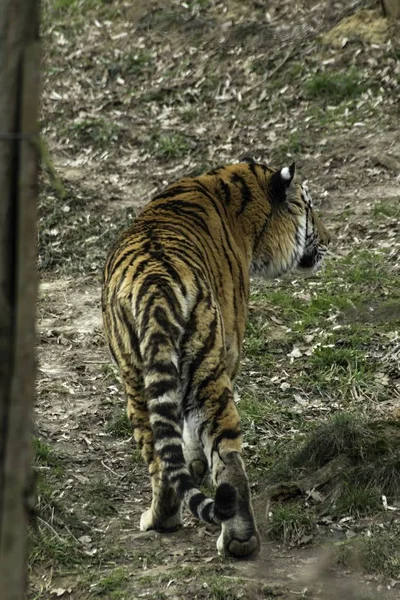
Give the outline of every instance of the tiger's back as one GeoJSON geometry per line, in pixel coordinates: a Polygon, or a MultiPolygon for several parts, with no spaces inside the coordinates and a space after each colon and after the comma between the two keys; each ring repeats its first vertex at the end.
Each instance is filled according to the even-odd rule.
{"type": "Polygon", "coordinates": [[[328,242],[328,234],[314,213],[307,189],[293,182],[294,169],[277,170],[250,162],[222,167],[200,177],[183,179],[155,197],[111,249],[105,266],[102,304],[106,337],[121,373],[127,398],[128,412],[137,440],[149,468],[153,490],[152,507],[142,515],[141,529],[175,527],[181,523],[181,501],[187,503],[192,512],[204,521],[223,524],[217,546],[220,551],[237,556],[249,554],[260,546],[251,504],[248,483],[241,455],[242,435],[233,395],[246,321],[251,269],[266,276],[277,276],[299,265],[313,266],[319,263],[328,242]],[[215,500],[208,499],[196,486],[209,468],[217,488],[215,500]]]}
{"type": "Polygon", "coordinates": [[[125,275],[124,270],[127,266],[126,284],[130,276],[135,289],[139,289],[143,280],[150,286],[152,275],[156,280],[154,287],[158,288],[160,281],[155,275],[160,275],[163,283],[167,281],[181,299],[187,294],[188,300],[184,302],[186,310],[190,310],[190,300],[196,296],[198,289],[202,286],[217,298],[222,312],[226,334],[242,340],[245,327],[249,289],[249,281],[245,275],[249,261],[249,250],[246,246],[246,240],[235,235],[235,226],[228,209],[233,201],[229,183],[225,180],[230,176],[228,168],[224,168],[219,176],[218,171],[193,179],[185,179],[173,185],[153,199],[115,246],[108,258],[105,270],[105,281],[112,269],[115,282],[125,275]]]}

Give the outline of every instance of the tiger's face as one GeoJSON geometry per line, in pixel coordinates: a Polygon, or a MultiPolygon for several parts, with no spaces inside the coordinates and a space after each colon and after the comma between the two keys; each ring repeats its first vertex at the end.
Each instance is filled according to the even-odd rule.
{"type": "Polygon", "coordinates": [[[313,203],[306,183],[300,183],[295,180],[295,167],[294,163],[289,167],[283,167],[282,169],[266,168],[266,193],[268,201],[269,211],[261,227],[262,234],[257,237],[251,269],[252,275],[270,278],[278,277],[294,270],[304,273],[315,272],[320,268],[330,240],[329,234],[322,222],[314,211],[313,203]]]}
{"type": "Polygon", "coordinates": [[[296,269],[303,271],[310,271],[315,272],[320,269],[330,241],[330,235],[321,220],[314,211],[313,203],[306,183],[298,184],[299,190],[305,210],[305,227],[304,248],[296,269]]]}

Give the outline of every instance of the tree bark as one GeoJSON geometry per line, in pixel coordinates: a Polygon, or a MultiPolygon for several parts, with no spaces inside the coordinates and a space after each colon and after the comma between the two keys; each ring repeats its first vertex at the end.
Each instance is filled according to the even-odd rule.
{"type": "Polygon", "coordinates": [[[0,0],[0,275],[0,591],[2,600],[23,600],[26,589],[26,574],[28,502],[32,479],[31,472],[31,418],[34,395],[35,371],[35,312],[37,291],[36,268],[36,212],[38,180],[38,144],[39,52],[39,0],[0,0]]]}
{"type": "Polygon", "coordinates": [[[400,18],[400,0],[381,0],[381,2],[385,16],[386,16],[397,19],[400,18]]]}

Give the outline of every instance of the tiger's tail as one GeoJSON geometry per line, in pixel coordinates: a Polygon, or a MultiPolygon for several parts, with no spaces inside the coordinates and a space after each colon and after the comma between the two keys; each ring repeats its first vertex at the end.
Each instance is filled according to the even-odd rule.
{"type": "Polygon", "coordinates": [[[234,516],[237,509],[237,491],[230,483],[221,483],[216,490],[215,499],[207,497],[195,484],[190,474],[184,458],[182,430],[179,415],[179,388],[180,380],[178,366],[179,328],[170,323],[170,332],[158,332],[157,342],[152,345],[152,335],[147,334],[141,344],[141,353],[143,357],[148,357],[144,361],[144,384],[154,441],[154,449],[161,459],[164,472],[175,489],[179,498],[187,505],[194,516],[207,523],[218,525],[234,516]]]}

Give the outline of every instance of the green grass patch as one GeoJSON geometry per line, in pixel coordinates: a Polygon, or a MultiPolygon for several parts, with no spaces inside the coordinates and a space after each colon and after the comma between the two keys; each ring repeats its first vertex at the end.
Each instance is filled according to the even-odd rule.
{"type": "Polygon", "coordinates": [[[236,592],[233,585],[230,581],[223,577],[214,576],[209,585],[210,598],[213,600],[238,600],[242,595],[239,596],[236,592]]]}
{"type": "Polygon", "coordinates": [[[55,514],[61,517],[65,516],[65,510],[64,508],[57,498],[60,494],[59,481],[52,476],[52,472],[41,472],[37,473],[36,484],[37,503],[36,510],[38,515],[45,520],[52,520],[55,514]]]}
{"type": "Polygon", "coordinates": [[[257,357],[264,352],[266,344],[265,338],[260,330],[258,325],[252,321],[248,321],[246,329],[246,337],[244,343],[245,353],[246,357],[251,358],[257,357]]]}
{"type": "Polygon", "coordinates": [[[183,10],[171,9],[167,7],[163,7],[146,13],[143,17],[140,18],[137,25],[139,29],[144,29],[148,30],[160,28],[168,30],[170,28],[183,27],[188,20],[187,12],[183,10]]]}
{"type": "Polygon", "coordinates": [[[344,371],[351,370],[355,371],[359,369],[359,367],[365,363],[365,353],[352,348],[326,346],[328,347],[318,347],[310,357],[310,368],[318,370],[329,370],[333,367],[344,371]]]}
{"type": "Polygon", "coordinates": [[[55,515],[62,517],[66,516],[65,509],[57,499],[60,494],[60,479],[64,473],[64,468],[56,452],[44,442],[38,438],[33,438],[33,444],[34,454],[33,467],[36,474],[36,489],[37,503],[36,510],[39,517],[44,521],[53,520],[55,515]]]}
{"type": "Polygon", "coordinates": [[[107,576],[100,580],[92,589],[92,594],[96,596],[105,596],[114,599],[122,597],[121,594],[125,588],[128,580],[128,574],[124,568],[121,567],[116,569],[111,573],[107,576]]]}
{"type": "Polygon", "coordinates": [[[295,361],[293,368],[295,372],[293,383],[325,395],[329,393],[347,402],[351,398],[365,395],[379,400],[386,391],[374,379],[375,373],[382,368],[372,357],[380,343],[382,331],[391,331],[400,305],[396,297],[398,284],[384,253],[359,251],[329,262],[316,283],[305,280],[300,290],[283,281],[279,287],[262,285],[252,293],[249,321],[247,325],[244,346],[245,357],[265,369],[273,370],[277,361],[291,352],[294,346],[301,346],[303,355],[295,361]],[[389,301],[382,299],[382,283],[392,288],[392,297],[389,301]],[[313,334],[312,342],[307,342],[312,354],[304,355],[305,336],[310,330],[313,334]],[[275,325],[276,317],[280,320],[281,326],[275,325]],[[374,323],[381,323],[379,333],[374,323]],[[327,326],[327,318],[332,322],[332,327],[327,326]]]}
{"type": "Polygon", "coordinates": [[[372,213],[373,216],[382,216],[392,218],[400,218],[400,207],[396,204],[391,204],[386,201],[380,201],[373,206],[372,213]]]}
{"type": "Polygon", "coordinates": [[[34,463],[37,465],[44,465],[50,467],[56,467],[58,472],[62,468],[60,459],[54,450],[47,444],[35,436],[33,439],[34,463]]]}
{"type": "Polygon", "coordinates": [[[188,177],[197,177],[206,173],[212,169],[212,165],[209,163],[203,162],[193,167],[193,169],[189,172],[188,173],[188,177]]]}
{"type": "Polygon", "coordinates": [[[377,367],[372,360],[368,362],[365,351],[350,347],[332,346],[316,348],[309,358],[303,372],[298,379],[310,389],[326,394],[335,389],[335,396],[340,397],[344,400],[351,397],[351,393],[359,396],[370,391],[376,396],[380,396],[385,391],[378,386],[374,387],[374,374],[377,367]]]}
{"type": "Polygon", "coordinates": [[[122,63],[123,68],[122,72],[132,75],[138,76],[152,71],[153,65],[153,58],[149,53],[145,52],[136,52],[124,55],[122,63]]]}
{"type": "Polygon", "coordinates": [[[138,51],[134,52],[128,52],[117,58],[113,57],[105,57],[101,58],[101,64],[107,69],[108,75],[112,80],[118,77],[129,78],[134,78],[136,82],[138,78],[144,79],[153,73],[154,69],[154,61],[152,55],[145,51],[138,51]]]}
{"type": "Polygon", "coordinates": [[[338,265],[340,268],[344,268],[346,280],[349,284],[357,284],[364,285],[370,283],[388,281],[391,279],[391,275],[387,268],[385,252],[373,252],[365,250],[350,253],[347,257],[343,258],[338,265]]]}
{"type": "Polygon", "coordinates": [[[189,153],[190,147],[187,139],[183,134],[177,133],[162,134],[158,133],[152,136],[149,148],[153,155],[157,158],[168,160],[182,158],[189,153]]]}
{"type": "MultiPolygon", "coordinates": [[[[263,302],[265,307],[278,308],[280,312],[279,317],[287,325],[292,326],[296,332],[303,332],[309,327],[318,325],[334,312],[338,313],[342,310],[354,306],[354,302],[359,302],[363,296],[356,290],[337,289],[335,294],[334,283],[326,276],[323,280],[329,282],[326,287],[322,285],[315,291],[310,291],[310,299],[306,300],[296,296],[287,289],[270,289],[253,294],[258,303],[263,302]]],[[[252,336],[250,351],[254,354],[262,347],[257,326],[252,318],[247,328],[247,334],[252,336]]]]}
{"type": "Polygon", "coordinates": [[[110,363],[106,363],[108,364],[103,364],[101,367],[101,371],[104,376],[104,378],[114,384],[120,385],[120,380],[118,371],[117,367],[114,364],[110,363]]]}
{"type": "Polygon", "coordinates": [[[258,487],[268,482],[270,470],[281,461],[279,459],[285,451],[287,440],[283,435],[279,440],[270,440],[270,425],[278,419],[281,427],[284,420],[293,423],[290,413],[285,416],[282,408],[268,402],[264,395],[262,388],[257,394],[243,391],[238,404],[238,408],[243,429],[245,446],[244,455],[250,482],[258,487]]]}
{"type": "Polygon", "coordinates": [[[369,296],[374,290],[374,284],[380,285],[384,282],[396,282],[390,266],[387,262],[386,251],[379,252],[367,250],[349,252],[347,256],[335,260],[327,259],[326,268],[319,278],[319,284],[314,290],[309,288],[306,282],[304,286],[311,296],[309,301],[300,300],[283,290],[274,290],[271,294],[271,302],[283,308],[289,316],[303,319],[305,325],[309,325],[318,321],[332,310],[341,311],[347,307],[358,303],[362,300],[368,285],[369,296]]]}
{"type": "Polygon", "coordinates": [[[361,72],[357,68],[352,68],[345,71],[335,72],[326,72],[316,73],[307,79],[304,85],[304,90],[307,97],[311,99],[321,99],[334,104],[338,104],[345,100],[353,99],[360,95],[366,88],[361,72]]]}
{"type": "Polygon", "coordinates": [[[238,405],[239,410],[242,420],[248,423],[252,423],[257,425],[263,423],[266,418],[266,411],[267,407],[265,403],[260,402],[258,398],[253,395],[249,393],[244,392],[240,398],[238,405]]]}
{"type": "MultiPolygon", "coordinates": [[[[167,572],[158,574],[156,577],[157,582],[165,584],[174,579],[179,581],[188,578],[195,577],[198,573],[197,567],[184,566],[168,570],[167,572]]],[[[148,584],[154,582],[154,576],[144,575],[139,577],[139,582],[144,584],[148,584]]]]}
{"type": "Polygon", "coordinates": [[[120,411],[107,423],[106,428],[106,432],[114,437],[119,438],[126,438],[132,436],[132,426],[125,411],[120,411]]]}
{"type": "MultiPolygon", "coordinates": [[[[293,478],[294,469],[284,457],[288,448],[288,439],[275,443],[272,442],[267,445],[259,447],[255,444],[250,447],[245,447],[244,454],[246,469],[248,476],[255,494],[262,493],[268,485],[276,481],[281,482],[289,481],[293,478]]],[[[245,441],[247,444],[247,436],[245,433],[245,441]]],[[[262,434],[258,434],[259,440],[262,434]]]]}
{"type": "MultiPolygon", "coordinates": [[[[390,465],[390,472],[395,471],[399,457],[400,431],[400,425],[395,421],[369,421],[360,415],[340,412],[335,415],[325,423],[317,427],[303,446],[292,460],[294,466],[322,467],[332,460],[341,456],[346,456],[352,465],[359,466],[376,462],[381,465],[390,465]]],[[[400,483],[400,471],[397,476],[400,483]]]]}
{"type": "MultiPolygon", "coordinates": [[[[302,370],[298,375],[297,383],[315,393],[336,398],[347,405],[356,399],[365,397],[378,401],[385,398],[387,390],[378,377],[382,367],[378,360],[370,356],[381,342],[381,333],[392,326],[390,322],[384,323],[379,332],[373,323],[354,322],[350,324],[345,324],[336,329],[331,331],[321,339],[320,346],[314,347],[311,355],[303,359],[302,370]]],[[[361,308],[351,307],[343,313],[346,317],[346,321],[359,319],[363,320],[361,308]]],[[[370,315],[369,310],[365,317],[370,315]]]]}

